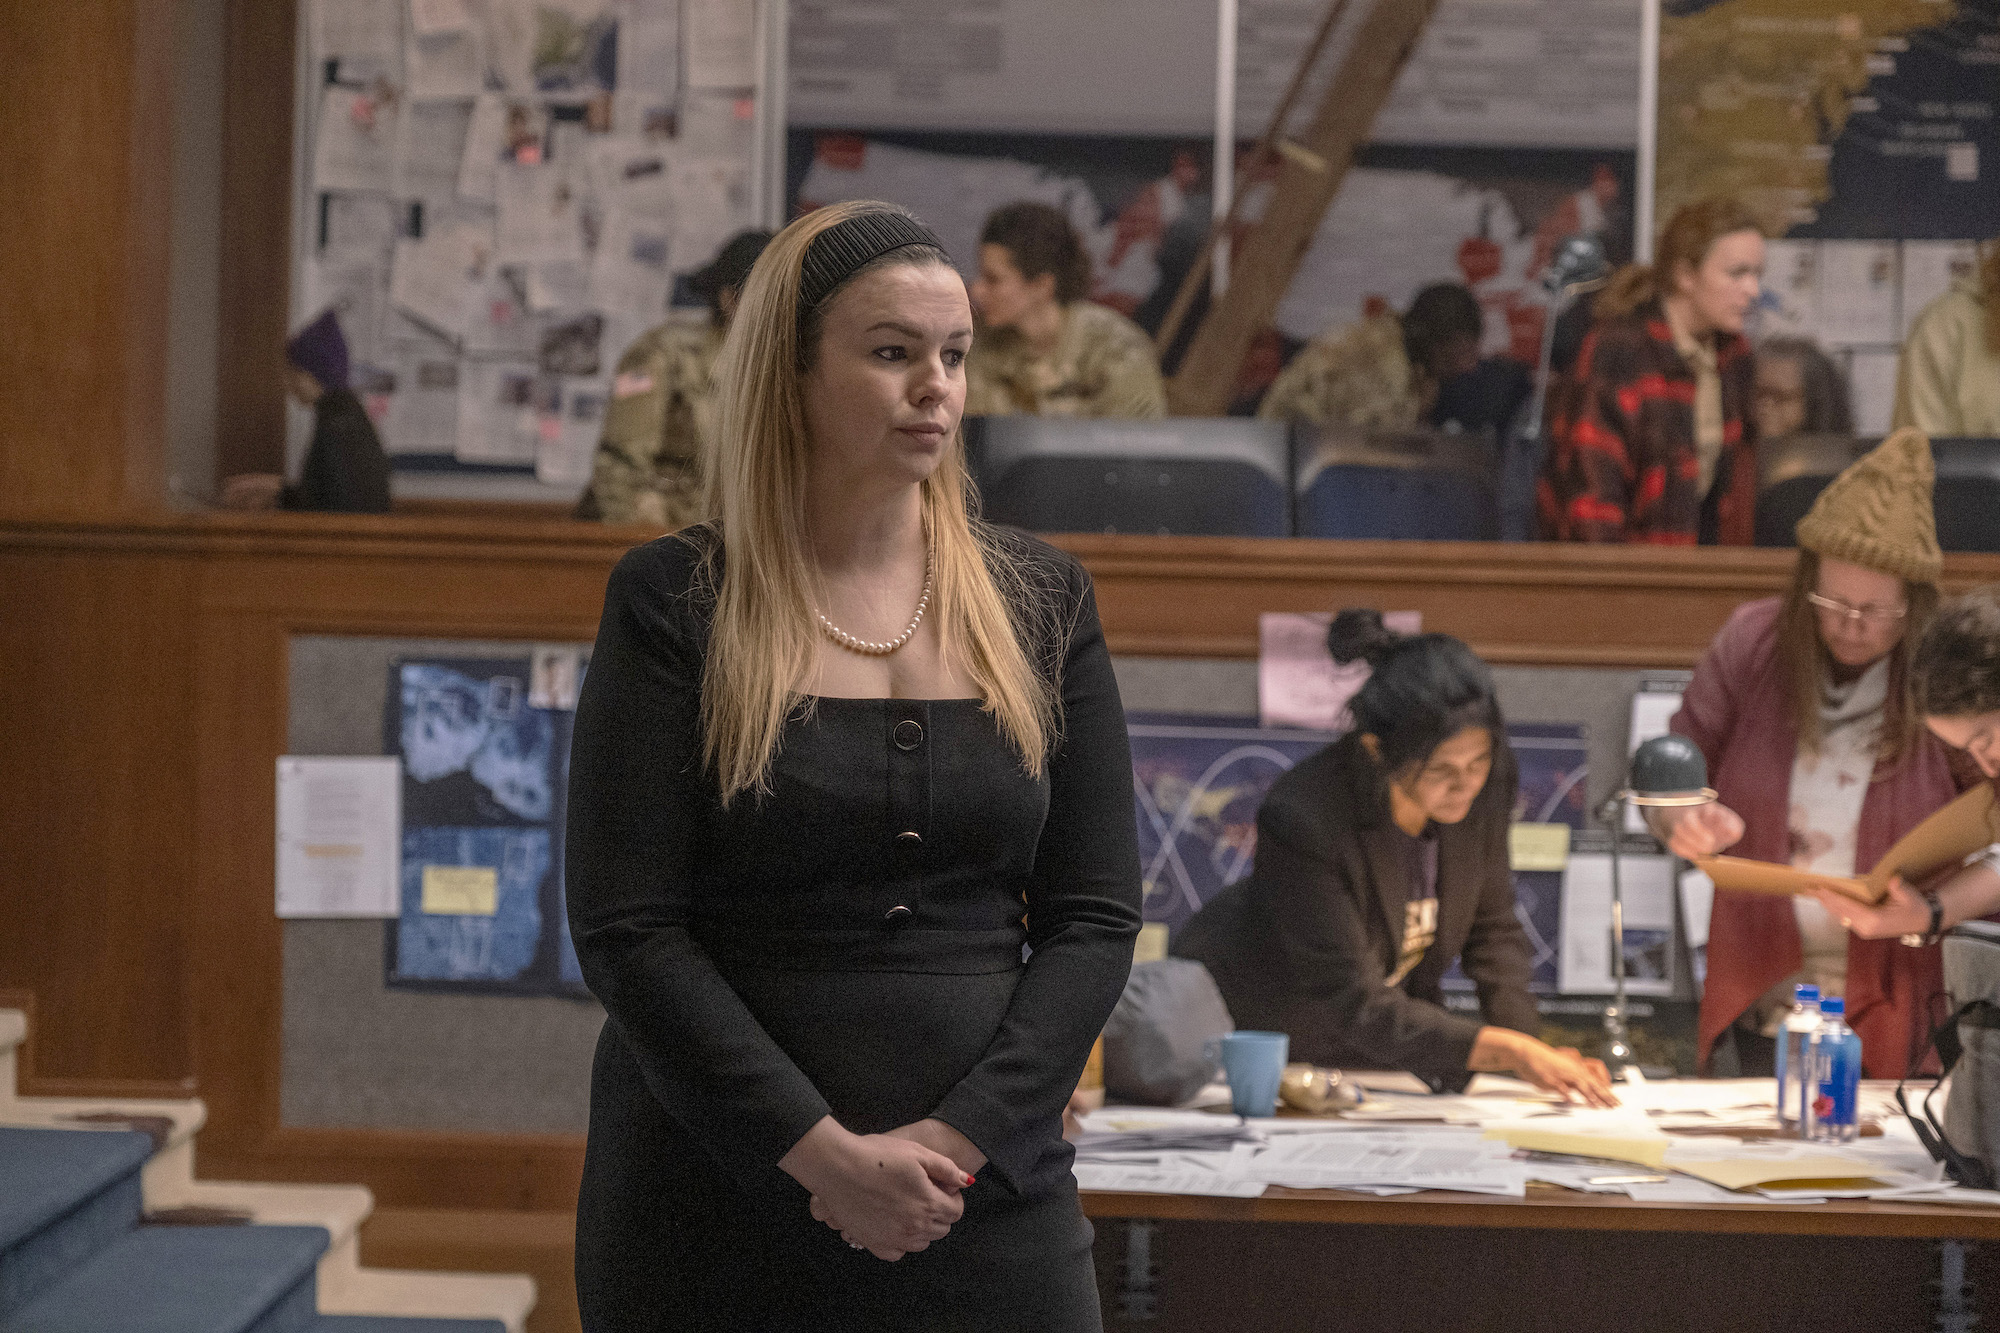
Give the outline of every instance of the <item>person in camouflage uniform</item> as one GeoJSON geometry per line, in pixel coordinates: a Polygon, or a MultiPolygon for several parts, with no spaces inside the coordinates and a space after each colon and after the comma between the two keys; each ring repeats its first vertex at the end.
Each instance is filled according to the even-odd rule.
{"type": "Polygon", "coordinates": [[[1384,432],[1409,430],[1428,415],[1442,383],[1476,367],[1483,325],[1483,312],[1469,290],[1459,284],[1437,284],[1420,291],[1405,316],[1387,312],[1320,335],[1295,355],[1268,390],[1257,414],[1261,419],[1384,432]]]}
{"type": "Polygon", "coordinates": [[[1089,284],[1090,263],[1073,228],[1058,210],[1040,203],[1017,203],[995,211],[982,229],[978,276],[969,293],[982,321],[967,363],[966,415],[1034,415],[1098,418],[1158,418],[1167,415],[1164,385],[1151,341],[1138,326],[1114,310],[1083,298],[1089,284]]]}
{"type": "Polygon", "coordinates": [[[753,230],[734,237],[708,266],[692,276],[691,286],[710,303],[711,319],[702,327],[666,323],[646,332],[627,349],[619,361],[603,432],[594,458],[592,481],[578,504],[578,519],[640,523],[674,532],[704,518],[701,462],[704,442],[716,426],[712,372],[739,291],[772,234],[753,230]]]}

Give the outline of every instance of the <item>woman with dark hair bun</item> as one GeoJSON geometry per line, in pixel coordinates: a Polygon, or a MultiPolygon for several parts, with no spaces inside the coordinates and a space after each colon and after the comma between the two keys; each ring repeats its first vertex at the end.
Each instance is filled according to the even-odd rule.
{"type": "Polygon", "coordinates": [[[1087,299],[1091,275],[1090,259],[1069,219],[1050,205],[1023,201],[997,209],[982,227],[978,273],[969,293],[982,323],[967,365],[966,415],[1029,415],[1092,418],[1158,418],[1167,415],[1164,385],[1152,344],[1146,333],[1119,312],[1087,299]]]}
{"type": "Polygon", "coordinates": [[[1368,661],[1372,674],[1350,705],[1355,723],[1347,735],[1279,778],[1260,810],[1253,873],[1215,898],[1180,931],[1173,951],[1208,966],[1237,1024],[1289,1033],[1293,1058],[1320,1064],[1411,1071],[1437,1090],[1461,1090],[1475,1071],[1512,1072],[1540,1087],[1599,1106],[1615,1104],[1604,1064],[1539,1042],[1528,945],[1517,919],[1507,841],[1517,783],[1490,672],[1462,641],[1439,633],[1404,637],[1389,631],[1375,611],[1347,610],[1336,616],[1327,637],[1336,662],[1368,661]],[[1477,986],[1483,1022],[1446,1010],[1439,982],[1455,960],[1477,986]]]}

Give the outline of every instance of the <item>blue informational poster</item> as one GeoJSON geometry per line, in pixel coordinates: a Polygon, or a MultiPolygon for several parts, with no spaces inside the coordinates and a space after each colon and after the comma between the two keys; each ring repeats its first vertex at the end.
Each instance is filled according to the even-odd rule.
{"type": "MultiPolygon", "coordinates": [[[[1276,778],[1336,738],[1333,733],[1260,727],[1240,719],[1135,713],[1128,715],[1146,921],[1164,923],[1173,933],[1215,894],[1249,873],[1255,854],[1257,809],[1276,778]]],[[[1521,777],[1515,820],[1584,826],[1586,815],[1587,737],[1583,724],[1516,723],[1507,728],[1521,777]]],[[[1555,993],[1561,914],[1561,871],[1515,871],[1516,912],[1533,950],[1533,990],[1555,993]]],[[[1455,965],[1444,981],[1448,987],[1471,989],[1455,965]]]]}
{"type": "Polygon", "coordinates": [[[401,915],[387,931],[387,982],[395,988],[579,996],[586,993],[569,935],[563,901],[563,834],[573,711],[531,703],[531,657],[403,660],[391,663],[384,751],[400,756],[403,766],[401,915]]]}

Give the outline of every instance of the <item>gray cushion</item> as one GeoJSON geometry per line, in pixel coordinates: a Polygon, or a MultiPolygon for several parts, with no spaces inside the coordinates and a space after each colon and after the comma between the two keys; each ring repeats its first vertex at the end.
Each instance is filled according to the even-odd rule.
{"type": "Polygon", "coordinates": [[[1213,1040],[1234,1030],[1234,1024],[1212,978],[1202,963],[1182,958],[1168,958],[1134,965],[1123,994],[1104,1031],[1104,1080],[1107,1097],[1113,1101],[1170,1106],[1190,1099],[1215,1077],[1216,1063],[1208,1048],[1213,1040]]]}

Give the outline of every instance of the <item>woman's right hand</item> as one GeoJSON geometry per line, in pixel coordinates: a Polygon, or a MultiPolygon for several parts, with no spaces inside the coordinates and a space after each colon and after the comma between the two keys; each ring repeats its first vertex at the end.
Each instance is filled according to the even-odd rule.
{"type": "Polygon", "coordinates": [[[1467,1068],[1485,1072],[1511,1072],[1537,1087],[1595,1107],[1608,1108],[1619,1104],[1612,1092],[1609,1071],[1601,1060],[1583,1057],[1573,1048],[1553,1048],[1527,1034],[1489,1025],[1479,1030],[1467,1068]]]}
{"type": "Polygon", "coordinates": [[[1746,826],[1740,815],[1717,801],[1707,804],[1660,812],[1659,823],[1663,825],[1669,850],[1683,859],[1694,861],[1719,854],[1742,839],[1746,826]]]}
{"type": "Polygon", "coordinates": [[[812,1127],[778,1165],[812,1194],[812,1215],[879,1258],[891,1262],[944,1237],[963,1214],[962,1190],[968,1178],[951,1159],[907,1139],[883,1135],[854,1135],[828,1115],[812,1127]]]}

